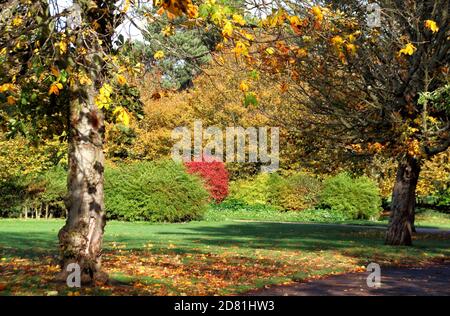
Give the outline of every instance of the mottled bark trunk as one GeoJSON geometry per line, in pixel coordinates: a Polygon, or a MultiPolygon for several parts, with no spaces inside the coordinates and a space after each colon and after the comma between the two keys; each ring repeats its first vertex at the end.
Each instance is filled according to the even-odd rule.
{"type": "Polygon", "coordinates": [[[70,111],[69,166],[67,207],[68,213],[65,226],[60,230],[59,235],[61,257],[62,279],[68,275],[66,268],[69,263],[78,263],[81,269],[81,279],[83,283],[96,281],[105,282],[108,278],[101,270],[102,241],[105,223],[103,184],[104,165],[103,140],[104,124],[102,115],[95,104],[94,100],[96,93],[94,86],[80,86],[73,89],[70,111]]]}
{"type": "Polygon", "coordinates": [[[389,226],[386,235],[385,243],[389,245],[412,245],[412,235],[414,224],[414,217],[416,200],[415,197],[416,187],[420,171],[420,164],[418,160],[412,157],[407,157],[406,159],[400,162],[393,191],[389,226]]]}

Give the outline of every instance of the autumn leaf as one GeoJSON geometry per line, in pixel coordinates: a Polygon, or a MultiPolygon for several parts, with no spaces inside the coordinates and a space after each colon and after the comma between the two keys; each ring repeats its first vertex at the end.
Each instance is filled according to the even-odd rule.
{"type": "Polygon", "coordinates": [[[249,90],[249,86],[247,82],[245,81],[241,81],[240,86],[239,84],[239,89],[244,92],[247,92],[249,90]]]}
{"type": "Polygon", "coordinates": [[[271,47],[267,47],[269,48],[266,48],[265,52],[270,55],[273,55],[275,53],[275,49],[271,47]]]}
{"type": "Polygon", "coordinates": [[[67,51],[67,43],[63,40],[56,44],[56,45],[59,49],[60,54],[62,55],[66,53],[67,51]]]}
{"type": "Polygon", "coordinates": [[[159,59],[165,58],[164,57],[165,55],[163,51],[160,50],[156,52],[155,51],[154,58],[158,60],[159,59]]]}
{"type": "Polygon", "coordinates": [[[59,77],[60,73],[59,69],[57,67],[53,66],[52,66],[50,70],[51,70],[52,75],[56,76],[54,77],[59,77]]]}
{"type": "Polygon", "coordinates": [[[16,90],[16,89],[13,84],[9,83],[5,83],[5,84],[0,85],[0,93],[3,93],[7,91],[12,91],[16,90]]]}
{"type": "Polygon", "coordinates": [[[412,43],[408,43],[399,51],[399,55],[403,55],[401,54],[408,55],[413,55],[414,53],[417,49],[412,43]]]}
{"type": "Polygon", "coordinates": [[[82,73],[79,77],[79,81],[81,85],[90,85],[92,84],[92,80],[84,73],[82,73]]]}
{"type": "Polygon", "coordinates": [[[231,23],[231,21],[226,21],[224,26],[222,30],[222,35],[225,37],[231,37],[233,32],[233,27],[231,23]]]}
{"type": "Polygon", "coordinates": [[[7,103],[10,105],[14,105],[16,103],[16,99],[12,96],[8,96],[7,99],[7,103]]]}
{"type": "Polygon", "coordinates": [[[245,21],[242,16],[238,14],[234,14],[232,17],[234,23],[238,24],[239,25],[243,26],[245,25],[245,21]]]}
{"type": "Polygon", "coordinates": [[[302,58],[307,56],[308,54],[307,50],[302,48],[301,48],[297,50],[296,55],[298,58],[302,58]]]}
{"type": "Polygon", "coordinates": [[[336,47],[336,48],[340,48],[344,43],[344,39],[341,36],[337,35],[338,36],[334,36],[331,40],[332,45],[336,47]]]}
{"type": "Polygon", "coordinates": [[[110,96],[112,92],[112,88],[109,84],[105,83],[100,89],[98,94],[95,99],[95,102],[98,108],[101,109],[103,108],[108,109],[112,101],[110,96]]]}
{"type": "Polygon", "coordinates": [[[49,95],[56,94],[54,95],[59,95],[60,90],[63,89],[63,85],[62,84],[58,82],[53,82],[55,83],[52,83],[49,89],[48,93],[49,95]]]}
{"type": "Polygon", "coordinates": [[[126,78],[122,75],[117,75],[116,78],[118,83],[123,86],[123,84],[124,86],[127,82],[126,78]]]}
{"type": "Polygon", "coordinates": [[[234,49],[233,50],[237,56],[238,55],[248,56],[248,44],[245,43],[241,41],[237,41],[237,42],[234,49]]]}
{"type": "Polygon", "coordinates": [[[22,18],[18,17],[15,17],[12,22],[12,25],[16,27],[20,26],[20,24],[21,26],[23,22],[22,18]]]}
{"type": "Polygon", "coordinates": [[[311,8],[311,10],[317,21],[321,22],[322,21],[324,16],[323,15],[321,8],[317,6],[315,6],[311,8]]]}
{"type": "Polygon", "coordinates": [[[356,45],[352,44],[347,44],[346,47],[347,52],[351,55],[352,55],[356,54],[356,45]]]}
{"type": "Polygon", "coordinates": [[[430,30],[434,33],[438,32],[439,31],[439,27],[438,27],[436,22],[432,20],[426,20],[424,23],[425,27],[430,30]]]}
{"type": "Polygon", "coordinates": [[[161,33],[165,36],[167,37],[173,35],[175,33],[175,29],[173,25],[168,25],[162,29],[161,33]]]}
{"type": "Polygon", "coordinates": [[[128,114],[124,108],[120,106],[113,111],[114,116],[115,114],[116,116],[116,122],[121,123],[124,125],[128,126],[130,121],[130,118],[128,114]]]}

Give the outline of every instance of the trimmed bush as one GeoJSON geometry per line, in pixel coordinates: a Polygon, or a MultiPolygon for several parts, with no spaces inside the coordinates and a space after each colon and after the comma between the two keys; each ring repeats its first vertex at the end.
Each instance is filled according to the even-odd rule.
{"type": "Polygon", "coordinates": [[[274,173],[270,174],[261,174],[251,179],[234,181],[231,187],[231,196],[233,199],[240,200],[250,205],[268,205],[279,210],[298,211],[308,209],[315,207],[318,202],[318,195],[322,186],[320,180],[312,176],[305,173],[295,173],[285,177],[274,173]]]}
{"type": "Polygon", "coordinates": [[[379,189],[374,181],[364,176],[356,178],[352,178],[348,173],[341,173],[336,176],[329,178],[324,181],[324,188],[320,195],[320,201],[323,206],[328,207],[335,211],[340,212],[348,219],[378,219],[381,211],[381,199],[379,189]]]}
{"type": "Polygon", "coordinates": [[[313,176],[306,173],[295,173],[283,178],[282,182],[277,186],[276,196],[272,202],[274,204],[285,210],[294,211],[302,211],[313,208],[319,203],[319,194],[322,188],[322,184],[320,180],[313,176]]]}
{"type": "Polygon", "coordinates": [[[174,222],[180,222],[198,219],[202,217],[207,208],[209,197],[208,192],[204,189],[202,181],[199,177],[187,173],[183,165],[170,161],[162,161],[158,162],[142,162],[130,164],[121,164],[114,167],[106,168],[105,175],[105,204],[108,218],[133,221],[174,222]]]}
{"type": "Polygon", "coordinates": [[[242,201],[249,205],[270,205],[277,208],[276,202],[279,189],[283,181],[282,177],[274,173],[269,174],[265,173],[262,173],[253,178],[249,179],[238,180],[232,183],[230,187],[230,198],[242,201]]]}
{"type": "Polygon", "coordinates": [[[229,181],[228,173],[223,162],[215,161],[203,161],[199,162],[186,162],[185,164],[187,171],[191,174],[196,174],[200,176],[204,181],[205,187],[210,194],[211,198],[217,203],[219,203],[225,199],[228,195],[228,191],[229,181]]]}

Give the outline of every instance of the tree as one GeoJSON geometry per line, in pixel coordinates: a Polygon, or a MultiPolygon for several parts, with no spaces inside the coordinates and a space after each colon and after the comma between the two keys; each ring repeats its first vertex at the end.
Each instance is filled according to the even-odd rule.
{"type": "Polygon", "coordinates": [[[391,217],[385,244],[396,245],[410,245],[413,228],[416,186],[422,163],[450,146],[448,98],[444,98],[447,94],[449,66],[449,0],[423,1],[380,1],[381,11],[381,22],[379,26],[367,24],[366,4],[357,0],[336,3],[332,6],[319,6],[322,0],[311,6],[305,2],[285,1],[280,5],[270,4],[277,9],[260,23],[258,38],[236,45],[235,51],[269,76],[289,86],[293,85],[296,91],[289,96],[296,98],[300,107],[307,110],[309,114],[302,117],[298,125],[303,127],[302,137],[315,139],[320,135],[330,146],[345,148],[355,156],[381,154],[398,159],[398,170],[392,196],[391,217]],[[443,96],[432,102],[426,97],[432,94],[443,96]]]}
{"type": "Polygon", "coordinates": [[[161,84],[163,88],[182,90],[193,87],[193,80],[197,74],[201,73],[201,67],[211,61],[210,52],[221,39],[220,33],[199,29],[190,29],[185,26],[187,19],[186,17],[180,17],[173,20],[164,17],[160,23],[148,24],[147,31],[144,35],[145,42],[144,47],[145,53],[156,67],[161,73],[161,84]],[[160,59],[156,59],[158,52],[164,52],[164,58],[160,59]]]}
{"type": "MultiPolygon", "coordinates": [[[[60,9],[56,0],[50,4],[45,0],[34,1],[24,0],[9,0],[0,2],[0,30],[3,34],[0,43],[0,102],[1,126],[13,132],[22,134],[38,142],[39,138],[57,135],[67,139],[69,144],[68,162],[69,166],[67,207],[68,215],[66,223],[59,233],[61,257],[62,279],[69,273],[65,269],[69,263],[79,263],[82,273],[82,281],[107,281],[107,275],[101,271],[101,252],[105,218],[103,195],[104,156],[103,152],[104,124],[105,117],[127,126],[133,106],[128,102],[128,110],[120,103],[125,97],[120,91],[126,89],[127,83],[123,73],[133,66],[126,63],[111,43],[115,29],[126,18],[130,1],[125,1],[119,8],[114,0],[76,0],[71,7],[64,10],[60,9]]],[[[177,15],[185,13],[193,17],[196,13],[196,7],[189,1],[163,1],[161,9],[177,15]]]]}

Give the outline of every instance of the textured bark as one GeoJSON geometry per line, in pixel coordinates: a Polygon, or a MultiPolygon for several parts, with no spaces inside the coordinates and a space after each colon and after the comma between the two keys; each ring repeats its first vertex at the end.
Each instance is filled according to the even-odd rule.
{"type": "Polygon", "coordinates": [[[67,202],[68,215],[65,226],[59,231],[59,236],[61,255],[61,278],[65,279],[68,273],[65,268],[71,263],[79,263],[81,270],[81,279],[84,284],[95,281],[105,282],[107,278],[106,274],[101,271],[101,254],[103,233],[106,221],[105,217],[103,188],[104,156],[102,145],[104,128],[102,115],[95,104],[94,99],[96,92],[94,86],[80,86],[73,89],[73,94],[70,106],[71,115],[70,120],[69,155],[68,197],[67,202]]]}
{"type": "Polygon", "coordinates": [[[392,197],[391,213],[389,225],[386,235],[385,243],[389,245],[412,245],[412,235],[414,224],[415,205],[416,203],[415,195],[416,187],[420,171],[420,164],[418,160],[412,157],[407,157],[406,159],[400,162],[397,174],[392,197]]]}

